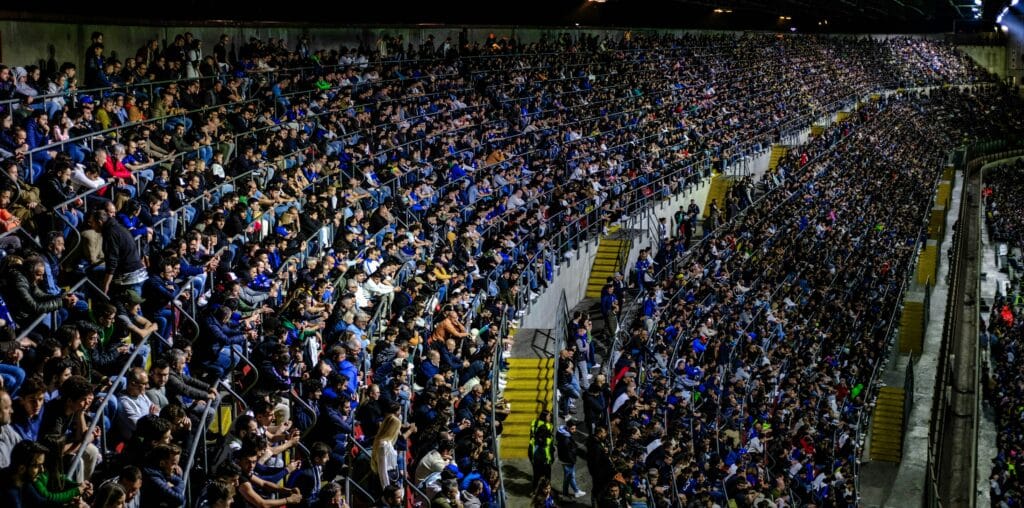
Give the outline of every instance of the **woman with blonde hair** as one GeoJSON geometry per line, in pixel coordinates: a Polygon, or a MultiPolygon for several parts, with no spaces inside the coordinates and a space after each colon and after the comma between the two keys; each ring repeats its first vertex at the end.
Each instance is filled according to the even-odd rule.
{"type": "Polygon", "coordinates": [[[377,493],[383,492],[385,488],[399,480],[398,455],[394,445],[400,433],[401,423],[398,417],[392,414],[385,417],[381,424],[374,440],[371,452],[371,470],[375,477],[378,488],[377,493]]]}

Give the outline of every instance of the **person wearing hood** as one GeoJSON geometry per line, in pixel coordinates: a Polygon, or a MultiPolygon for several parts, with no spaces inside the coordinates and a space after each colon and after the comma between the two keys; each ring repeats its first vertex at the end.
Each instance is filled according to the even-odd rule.
{"type": "Polygon", "coordinates": [[[27,99],[27,104],[31,105],[35,102],[35,98],[39,92],[28,83],[29,77],[28,70],[23,67],[15,67],[12,72],[15,85],[15,95],[27,99]]]}
{"type": "Polygon", "coordinates": [[[563,495],[568,497],[570,495],[569,488],[573,490],[575,498],[583,497],[586,493],[578,488],[576,481],[575,470],[576,461],[578,453],[578,447],[574,437],[577,427],[575,420],[568,419],[565,424],[559,427],[556,436],[556,442],[557,456],[563,467],[563,495]]]}
{"type": "Polygon", "coordinates": [[[484,492],[484,484],[482,480],[478,479],[470,480],[468,487],[464,490],[461,491],[460,497],[462,502],[463,508],[481,508],[482,504],[479,496],[484,492]]]}
{"type": "Polygon", "coordinates": [[[40,69],[36,66],[31,66],[27,67],[14,67],[13,74],[15,87],[14,92],[14,97],[22,99],[28,107],[34,110],[44,112],[48,117],[53,115],[57,110],[61,109],[62,105],[54,101],[49,101],[38,98],[40,90],[33,86],[33,82],[39,80],[40,69]]]}

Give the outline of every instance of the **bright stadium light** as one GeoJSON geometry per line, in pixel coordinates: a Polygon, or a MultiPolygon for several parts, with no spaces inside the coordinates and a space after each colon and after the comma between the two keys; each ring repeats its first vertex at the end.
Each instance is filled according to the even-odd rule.
{"type": "Polygon", "coordinates": [[[974,3],[978,6],[982,6],[982,0],[975,0],[974,3]]]}

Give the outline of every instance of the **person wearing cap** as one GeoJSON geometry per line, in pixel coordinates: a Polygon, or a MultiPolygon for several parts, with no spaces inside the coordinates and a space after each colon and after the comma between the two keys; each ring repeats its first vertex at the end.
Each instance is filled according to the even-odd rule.
{"type": "Polygon", "coordinates": [[[125,329],[131,332],[132,338],[132,342],[137,343],[157,331],[160,326],[156,323],[151,321],[142,315],[141,306],[146,301],[135,289],[130,289],[118,298],[117,303],[118,312],[117,317],[119,324],[125,329]]]}
{"type": "Polygon", "coordinates": [[[257,339],[257,330],[243,330],[230,323],[233,312],[228,306],[221,306],[207,313],[200,323],[202,332],[210,339],[211,359],[205,364],[215,379],[223,379],[226,374],[237,365],[242,354],[242,349],[247,341],[257,339]]]}

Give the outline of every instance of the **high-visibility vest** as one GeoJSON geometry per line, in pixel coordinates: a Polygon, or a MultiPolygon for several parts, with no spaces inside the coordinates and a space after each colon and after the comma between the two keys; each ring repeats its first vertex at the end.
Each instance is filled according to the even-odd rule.
{"type": "Polygon", "coordinates": [[[531,461],[534,461],[534,456],[538,446],[542,446],[544,454],[545,462],[549,464],[553,462],[553,452],[552,448],[553,438],[553,425],[544,421],[536,418],[531,424],[529,446],[528,454],[531,461]],[[543,443],[537,443],[538,432],[542,427],[546,429],[547,435],[543,443]]]}

